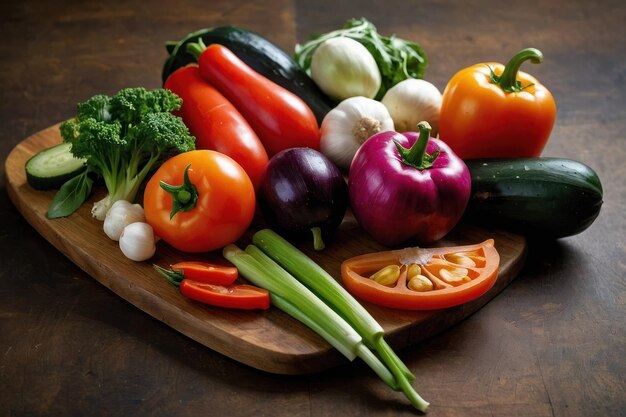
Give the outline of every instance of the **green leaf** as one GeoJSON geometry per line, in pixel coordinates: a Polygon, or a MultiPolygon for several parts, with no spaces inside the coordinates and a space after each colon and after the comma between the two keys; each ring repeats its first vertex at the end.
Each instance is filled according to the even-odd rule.
{"type": "Polygon", "coordinates": [[[64,183],[56,194],[51,203],[46,216],[50,219],[59,218],[68,216],[78,209],[86,200],[89,196],[91,192],[93,181],[88,175],[88,169],[81,174],[71,179],[64,183]]]}

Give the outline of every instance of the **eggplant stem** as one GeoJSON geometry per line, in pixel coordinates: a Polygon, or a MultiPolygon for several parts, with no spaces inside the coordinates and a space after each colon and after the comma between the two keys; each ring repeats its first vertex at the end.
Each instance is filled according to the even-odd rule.
{"type": "Polygon", "coordinates": [[[325,244],[323,240],[322,233],[320,227],[313,227],[312,226],[311,231],[313,235],[313,241],[314,249],[317,251],[323,250],[325,248],[325,244]]]}

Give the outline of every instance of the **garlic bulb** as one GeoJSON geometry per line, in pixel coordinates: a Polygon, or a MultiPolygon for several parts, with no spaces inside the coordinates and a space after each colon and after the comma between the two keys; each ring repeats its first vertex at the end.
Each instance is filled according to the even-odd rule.
{"type": "Polygon", "coordinates": [[[118,241],[123,230],[127,225],[136,222],[145,222],[145,218],[144,211],[141,205],[137,204],[132,204],[125,200],[119,200],[114,203],[108,211],[104,220],[103,229],[106,235],[111,239],[115,241],[118,241]]]}
{"type": "Polygon", "coordinates": [[[375,60],[367,48],[357,41],[347,37],[336,37],[324,41],[315,51],[311,59],[311,77],[324,93],[333,99],[340,100],[356,96],[361,96],[372,98],[376,95],[381,85],[381,75],[375,60]]]}
{"type": "Polygon", "coordinates": [[[154,233],[152,228],[149,224],[142,222],[136,222],[128,225],[124,228],[119,240],[119,246],[123,254],[128,258],[134,261],[143,261],[152,257],[156,250],[156,243],[154,233]]]}
{"type": "Polygon", "coordinates": [[[364,97],[352,97],[343,101],[326,115],[321,124],[321,131],[320,146],[321,152],[340,168],[344,170],[348,170],[354,156],[361,145],[371,136],[382,131],[394,130],[394,123],[386,107],[378,101],[364,97]]]}
{"type": "Polygon", "coordinates": [[[392,117],[397,131],[402,132],[411,131],[415,131],[419,122],[426,121],[432,126],[431,136],[436,136],[438,132],[439,115],[442,101],[442,93],[431,83],[421,79],[407,79],[400,82],[387,91],[385,95],[381,101],[387,108],[392,117]]]}

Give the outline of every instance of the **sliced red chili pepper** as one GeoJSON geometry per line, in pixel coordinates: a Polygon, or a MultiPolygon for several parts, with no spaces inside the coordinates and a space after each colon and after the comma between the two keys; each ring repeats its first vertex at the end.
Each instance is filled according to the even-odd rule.
{"type": "Polygon", "coordinates": [[[248,309],[268,309],[270,305],[270,301],[269,292],[265,289],[245,284],[221,285],[216,285],[185,279],[181,283],[179,288],[181,293],[190,299],[211,305],[225,308],[248,309]]]}
{"type": "Polygon", "coordinates": [[[183,279],[189,279],[200,282],[217,285],[230,285],[238,278],[238,272],[237,268],[196,261],[184,261],[171,265],[171,269],[166,269],[154,264],[153,268],[175,286],[179,286],[183,279]]]}
{"type": "Polygon", "coordinates": [[[237,268],[233,267],[219,265],[197,261],[183,261],[171,265],[171,270],[178,272],[182,272],[184,278],[196,281],[219,285],[230,285],[238,278],[238,272],[237,268]]]}

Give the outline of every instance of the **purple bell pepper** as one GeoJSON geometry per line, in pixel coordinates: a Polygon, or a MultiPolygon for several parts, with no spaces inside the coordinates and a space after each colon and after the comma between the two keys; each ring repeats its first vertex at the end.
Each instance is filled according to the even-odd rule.
{"type": "Polygon", "coordinates": [[[419,132],[400,133],[391,131],[381,132],[372,136],[360,147],[351,164],[349,175],[349,193],[352,210],[361,227],[378,242],[387,246],[395,246],[412,239],[421,244],[431,243],[444,237],[459,221],[467,205],[471,189],[471,177],[466,165],[443,141],[430,137],[431,128],[425,121],[418,124],[419,132]]]}

